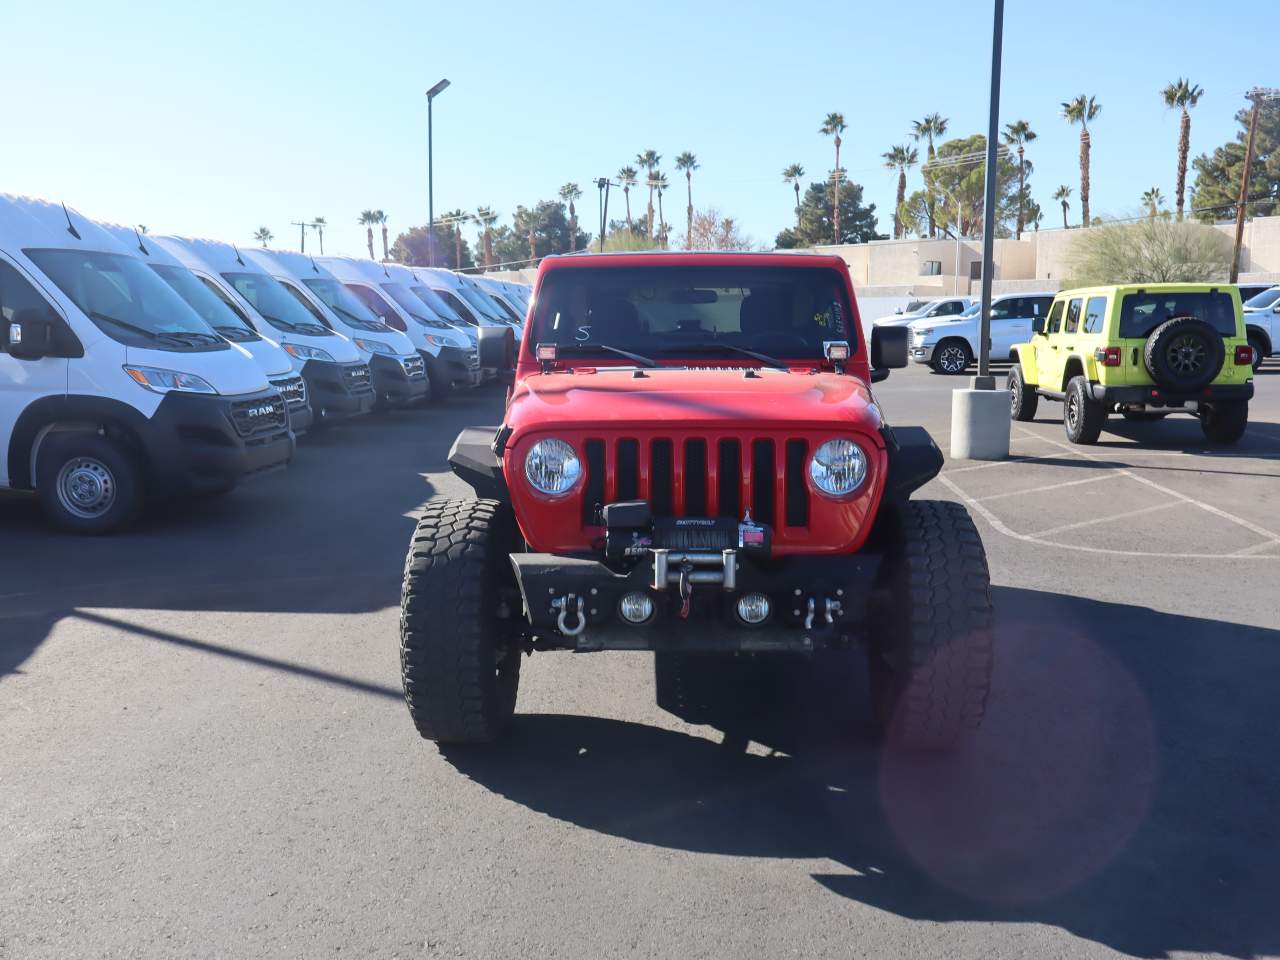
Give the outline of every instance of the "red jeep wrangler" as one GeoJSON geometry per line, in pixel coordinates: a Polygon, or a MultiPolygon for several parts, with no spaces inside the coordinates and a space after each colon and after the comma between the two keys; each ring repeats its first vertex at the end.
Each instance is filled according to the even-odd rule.
{"type": "MultiPolygon", "coordinates": [[[[421,736],[443,743],[488,741],[503,732],[514,712],[522,655],[545,650],[655,650],[659,697],[693,711],[713,695],[725,657],[869,655],[875,713],[889,738],[913,747],[946,748],[981,721],[992,665],[990,580],[982,542],[964,506],[950,501],[910,501],[908,496],[939,473],[943,457],[922,427],[889,428],[869,386],[907,363],[906,328],[877,329],[865,345],[847,266],[837,256],[662,253],[555,257],[543,260],[502,425],[464,430],[450,452],[450,466],[475,489],[477,499],[429,501],[409,547],[402,594],[401,667],[408,709],[421,736]]],[[[483,331],[481,365],[512,365],[510,331],[483,331]]]]}

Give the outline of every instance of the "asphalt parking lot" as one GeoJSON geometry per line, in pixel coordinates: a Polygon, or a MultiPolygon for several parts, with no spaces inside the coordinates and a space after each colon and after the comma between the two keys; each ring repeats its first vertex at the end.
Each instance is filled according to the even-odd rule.
{"type": "MultiPolygon", "coordinates": [[[[1276,680],[1280,673],[1280,361],[1260,373],[1249,433],[1238,448],[1209,451],[1190,417],[1137,425],[1113,419],[1096,448],[1069,447],[1050,403],[1035,423],[1014,426],[1009,462],[953,463],[920,496],[964,500],[975,513],[989,553],[998,623],[996,672],[987,722],[971,746],[944,760],[923,761],[875,749],[861,725],[861,676],[774,677],[752,689],[754,716],[727,729],[686,725],[655,707],[649,656],[542,654],[526,662],[513,737],[498,748],[444,753],[416,737],[400,696],[397,639],[399,575],[415,514],[429,498],[470,492],[446,471],[445,454],[459,427],[499,417],[496,393],[475,394],[427,411],[378,417],[303,441],[295,465],[215,501],[169,504],[121,538],[81,539],[51,534],[27,496],[0,501],[0,957],[617,957],[1270,955],[1279,953],[1280,756],[1276,680]]],[[[913,367],[877,389],[890,422],[925,424],[946,449],[952,380],[913,367]]]]}

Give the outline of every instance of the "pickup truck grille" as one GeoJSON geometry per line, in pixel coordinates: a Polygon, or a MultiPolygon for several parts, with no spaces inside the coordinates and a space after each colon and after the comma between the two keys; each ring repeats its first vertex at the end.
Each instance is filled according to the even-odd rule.
{"type": "Polygon", "coordinates": [[[241,437],[248,438],[263,434],[276,432],[287,427],[288,423],[285,400],[279,396],[248,400],[234,401],[231,405],[231,418],[237,432],[241,437]]]}
{"type": "Polygon", "coordinates": [[[296,410],[306,405],[306,389],[305,382],[302,377],[296,376],[272,381],[271,385],[277,389],[285,400],[290,410],[296,410]]]}
{"type": "Polygon", "coordinates": [[[585,474],[582,520],[585,526],[601,525],[600,507],[607,502],[646,499],[657,516],[716,516],[740,518],[749,509],[753,520],[776,527],[806,528],[809,523],[810,505],[806,474],[810,441],[804,438],[771,438],[708,435],[675,437],[623,438],[615,440],[587,439],[583,445],[585,474]]]}

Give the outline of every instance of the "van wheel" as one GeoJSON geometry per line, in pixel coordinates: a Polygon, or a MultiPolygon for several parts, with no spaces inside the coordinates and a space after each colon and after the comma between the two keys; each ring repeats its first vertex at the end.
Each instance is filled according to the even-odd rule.
{"type": "Polygon", "coordinates": [[[1010,395],[1011,413],[1011,420],[1022,422],[1028,422],[1033,420],[1038,406],[1038,395],[1035,388],[1026,384],[1022,372],[1020,363],[1016,363],[1011,369],[1008,378],[1008,387],[1010,395]]]}
{"type": "Polygon", "coordinates": [[[401,670],[406,703],[416,728],[423,738],[442,743],[478,743],[494,740],[505,731],[514,713],[519,682],[521,651],[514,626],[519,596],[509,558],[518,540],[518,529],[509,506],[494,500],[439,500],[429,501],[414,533],[406,560],[401,601],[401,670]]]}
{"type": "Polygon", "coordinates": [[[1202,405],[1200,412],[1200,424],[1205,437],[1213,444],[1229,445],[1238,442],[1243,436],[1247,427],[1248,417],[1248,400],[1220,400],[1209,404],[1202,405]]]}
{"type": "Polygon", "coordinates": [[[1089,398],[1086,379],[1081,375],[1072,378],[1068,384],[1065,401],[1064,424],[1067,437],[1074,444],[1096,444],[1107,418],[1107,410],[1102,404],[1089,398]]]}
{"type": "Polygon", "coordinates": [[[993,614],[989,572],[982,540],[965,506],[951,501],[908,501],[883,507],[875,532],[887,552],[881,576],[885,595],[878,617],[880,627],[868,651],[874,716],[877,725],[889,742],[908,749],[939,750],[954,746],[983,719],[989,692],[993,660],[993,614]]]}
{"type": "Polygon", "coordinates": [[[39,451],[36,474],[36,487],[42,505],[52,522],[66,531],[81,534],[98,535],[116,532],[134,519],[141,505],[141,472],[132,457],[116,443],[97,432],[52,433],[39,451]]]}
{"type": "Polygon", "coordinates": [[[944,341],[936,347],[930,364],[936,373],[948,375],[962,375],[973,361],[973,354],[968,344],[963,340],[953,338],[944,341]]]}

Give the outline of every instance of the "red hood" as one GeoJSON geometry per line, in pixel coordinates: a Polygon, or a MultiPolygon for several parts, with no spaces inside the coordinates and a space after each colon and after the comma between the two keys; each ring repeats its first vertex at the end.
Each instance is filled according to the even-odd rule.
{"type": "Polygon", "coordinates": [[[880,411],[866,385],[856,377],[828,372],[792,372],[754,368],[749,378],[743,369],[645,369],[643,377],[635,377],[631,368],[596,367],[560,373],[531,375],[520,381],[512,397],[505,421],[516,438],[527,432],[568,425],[591,424],[601,430],[628,425],[654,426],[671,420],[680,428],[764,428],[783,429],[832,427],[863,434],[882,447],[880,411]]]}

